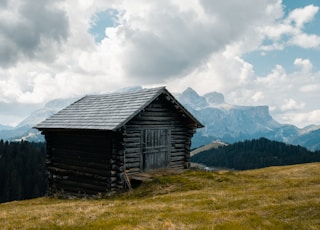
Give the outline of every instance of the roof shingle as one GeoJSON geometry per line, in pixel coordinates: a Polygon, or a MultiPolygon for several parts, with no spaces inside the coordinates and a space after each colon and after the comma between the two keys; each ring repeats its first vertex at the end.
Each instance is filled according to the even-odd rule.
{"type": "MultiPolygon", "coordinates": [[[[116,93],[100,95],[89,95],[82,98],[40,123],[35,128],[42,130],[43,129],[82,129],[105,130],[115,130],[122,127],[124,125],[135,116],[161,94],[164,93],[170,94],[164,87],[158,87],[160,88],[144,89],[136,92],[124,93],[116,93]]],[[[193,120],[194,119],[191,114],[190,114],[183,108],[193,120]]]]}

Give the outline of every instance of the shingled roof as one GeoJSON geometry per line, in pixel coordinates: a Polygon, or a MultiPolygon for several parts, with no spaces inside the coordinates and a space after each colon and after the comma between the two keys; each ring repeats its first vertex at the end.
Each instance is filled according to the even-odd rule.
{"type": "Polygon", "coordinates": [[[190,113],[167,91],[165,87],[158,87],[160,88],[145,89],[135,92],[117,93],[98,95],[88,95],[80,99],[42,122],[35,127],[40,130],[47,129],[82,129],[105,130],[117,130],[123,126],[146,107],[154,100],[162,94],[164,94],[169,101],[174,104],[176,109],[183,113],[196,124],[197,128],[203,127],[203,125],[190,113]]]}

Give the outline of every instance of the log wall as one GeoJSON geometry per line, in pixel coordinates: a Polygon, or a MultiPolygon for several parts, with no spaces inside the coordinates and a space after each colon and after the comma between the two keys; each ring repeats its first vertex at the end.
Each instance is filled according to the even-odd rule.
{"type": "Polygon", "coordinates": [[[46,137],[47,147],[47,166],[49,177],[48,184],[49,194],[64,193],[79,195],[84,194],[94,195],[99,193],[104,194],[108,193],[112,194],[126,189],[126,183],[124,179],[125,173],[130,174],[138,173],[159,167],[178,168],[188,168],[189,164],[191,140],[197,125],[193,124],[184,117],[184,113],[177,111],[177,108],[165,96],[161,95],[142,111],[125,125],[117,131],[70,130],[42,130],[46,137]],[[156,154],[167,154],[162,157],[156,154]],[[150,150],[149,154],[146,158],[146,153],[150,150]],[[157,166],[157,160],[161,161],[157,166]]]}
{"type": "Polygon", "coordinates": [[[123,133],[124,139],[124,153],[125,151],[124,160],[125,170],[130,174],[138,173],[144,171],[143,166],[143,161],[142,157],[144,145],[144,130],[160,129],[168,130],[169,139],[167,149],[169,156],[169,162],[167,167],[172,168],[188,168],[189,164],[191,140],[195,130],[186,120],[164,97],[160,97],[156,100],[143,111],[129,122],[128,122],[123,133]]]}
{"type": "Polygon", "coordinates": [[[46,132],[45,134],[47,145],[47,160],[48,182],[49,194],[65,193],[72,194],[91,194],[106,193],[112,191],[112,175],[115,170],[112,166],[113,158],[115,158],[113,153],[118,151],[113,149],[114,136],[110,132],[74,131],[56,131],[54,132],[46,132]]]}

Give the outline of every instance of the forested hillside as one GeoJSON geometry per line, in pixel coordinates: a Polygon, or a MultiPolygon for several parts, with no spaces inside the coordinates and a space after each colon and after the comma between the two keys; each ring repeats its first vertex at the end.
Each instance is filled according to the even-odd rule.
{"type": "Polygon", "coordinates": [[[236,143],[215,149],[211,149],[197,154],[191,157],[192,162],[200,163],[212,167],[221,167],[239,170],[261,168],[271,166],[275,166],[288,165],[312,162],[320,162],[320,151],[312,152],[303,147],[299,146],[289,145],[281,142],[273,141],[263,138],[255,140],[250,140],[236,143]]]}
{"type": "Polygon", "coordinates": [[[41,196],[45,194],[47,183],[46,179],[45,164],[44,165],[45,158],[45,143],[16,142],[5,142],[0,139],[0,203],[15,200],[22,200],[41,196]]]}

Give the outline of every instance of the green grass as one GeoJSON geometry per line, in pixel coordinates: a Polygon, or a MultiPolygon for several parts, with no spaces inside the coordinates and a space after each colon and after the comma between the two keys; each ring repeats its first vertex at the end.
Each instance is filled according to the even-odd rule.
{"type": "Polygon", "coordinates": [[[221,171],[217,172],[189,171],[178,174],[156,176],[152,182],[147,182],[130,192],[104,199],[89,200],[81,199],[59,199],[46,197],[30,200],[0,204],[0,229],[7,229],[320,229],[320,163],[314,163],[300,165],[276,167],[238,172],[221,171]]]}

